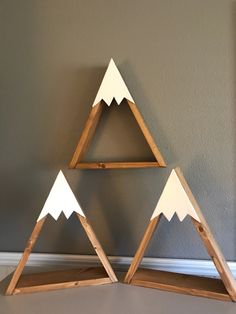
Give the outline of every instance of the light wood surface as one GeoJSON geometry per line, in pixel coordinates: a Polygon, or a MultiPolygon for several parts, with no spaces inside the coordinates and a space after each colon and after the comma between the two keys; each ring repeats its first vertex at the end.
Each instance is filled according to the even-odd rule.
{"type": "Polygon", "coordinates": [[[145,269],[139,269],[134,276],[131,282],[132,285],[143,286],[143,287],[152,288],[179,293],[210,298],[216,299],[224,301],[231,301],[231,299],[221,280],[217,279],[201,277],[189,275],[167,272],[145,269]]]}
{"type": "Polygon", "coordinates": [[[16,286],[24,268],[26,264],[30,254],[32,250],[39,235],[46,218],[45,216],[44,218],[37,222],[29,239],[23,254],[19,263],[16,269],[10,282],[6,291],[6,295],[11,295],[13,292],[16,286]]]}
{"type": "Polygon", "coordinates": [[[138,268],[145,252],[147,247],[160,220],[161,216],[161,215],[156,217],[150,221],[142,239],[140,244],[138,248],[131,264],[126,275],[124,282],[126,283],[130,283],[130,282],[138,268]]]}
{"type": "Polygon", "coordinates": [[[22,275],[15,289],[13,294],[18,294],[35,292],[55,290],[69,288],[94,285],[99,285],[111,283],[110,277],[109,279],[104,268],[88,268],[86,269],[76,269],[55,271],[39,273],[29,274],[22,275]]]}
{"type": "Polygon", "coordinates": [[[91,226],[86,218],[78,214],[77,215],[90,241],[99,258],[105,269],[106,270],[109,277],[112,282],[117,282],[118,280],[115,274],[107,257],[103,249],[94,232],[91,226]]]}
{"type": "Polygon", "coordinates": [[[86,151],[93,136],[100,118],[102,112],[105,105],[101,102],[99,102],[96,106],[92,107],[88,118],[86,123],[79,141],[71,161],[69,165],[69,168],[76,168],[76,164],[81,160],[86,152],[86,151]]]}

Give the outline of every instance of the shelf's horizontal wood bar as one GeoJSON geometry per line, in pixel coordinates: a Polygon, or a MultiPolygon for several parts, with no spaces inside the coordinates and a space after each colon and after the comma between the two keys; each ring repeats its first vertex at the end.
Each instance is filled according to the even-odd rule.
{"type": "Polygon", "coordinates": [[[156,167],[160,167],[159,163],[157,162],[95,162],[81,163],[81,162],[76,164],[76,169],[115,169],[138,168],[145,168],[156,167]]]}
{"type": "Polygon", "coordinates": [[[35,286],[23,287],[16,287],[13,293],[14,295],[21,294],[29,293],[42,292],[56,290],[68,288],[72,288],[79,287],[95,285],[102,285],[112,283],[112,282],[109,277],[104,277],[104,278],[85,280],[77,281],[67,282],[52,284],[48,284],[35,286]]]}
{"type": "Polygon", "coordinates": [[[132,280],[131,279],[131,284],[134,285],[157,289],[184,294],[204,297],[216,299],[224,301],[232,301],[223,283],[220,279],[207,278],[190,275],[174,273],[154,270],[144,269],[139,269],[135,274],[132,280]]]}
{"type": "Polygon", "coordinates": [[[56,290],[60,289],[77,287],[95,285],[99,285],[112,283],[111,279],[107,275],[105,269],[100,267],[95,268],[79,269],[74,269],[54,271],[40,273],[28,274],[22,275],[16,287],[13,292],[14,295],[19,294],[35,292],[56,290]]]}

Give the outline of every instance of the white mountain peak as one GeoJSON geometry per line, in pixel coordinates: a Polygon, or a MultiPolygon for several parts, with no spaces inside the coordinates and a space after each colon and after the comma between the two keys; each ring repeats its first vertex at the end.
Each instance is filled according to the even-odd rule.
{"type": "Polygon", "coordinates": [[[67,220],[74,211],[85,217],[85,216],[79,204],[68,183],[66,179],[61,170],[60,170],[52,187],[47,199],[39,216],[37,222],[43,218],[49,213],[56,221],[63,211],[67,220]]]}
{"type": "Polygon", "coordinates": [[[113,59],[111,59],[108,66],[97,94],[94,101],[93,106],[97,105],[102,99],[109,107],[113,99],[115,99],[118,105],[121,103],[124,98],[131,101],[131,102],[135,102],[134,101],[116,65],[113,59]]]}
{"type": "Polygon", "coordinates": [[[188,214],[196,220],[200,222],[200,219],[197,214],[192,203],[191,202],[182,185],[175,170],[173,169],[169,177],[162,193],[151,218],[151,220],[158,216],[159,214],[163,213],[164,216],[170,221],[175,213],[176,213],[181,222],[188,214]]]}

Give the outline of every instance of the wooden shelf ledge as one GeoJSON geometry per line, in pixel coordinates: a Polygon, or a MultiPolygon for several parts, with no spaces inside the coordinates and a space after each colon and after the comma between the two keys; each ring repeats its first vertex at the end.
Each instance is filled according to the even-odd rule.
{"type": "Polygon", "coordinates": [[[138,269],[129,284],[151,288],[159,289],[161,290],[179,293],[222,300],[223,301],[232,301],[227,291],[224,286],[223,282],[219,279],[209,278],[190,275],[174,273],[154,270],[146,269],[138,269]]]}
{"type": "Polygon", "coordinates": [[[164,166],[160,166],[158,162],[86,162],[80,162],[78,163],[77,163],[75,168],[78,169],[117,169],[136,168],[145,168],[158,167],[162,167],[164,166]]]}
{"type": "Polygon", "coordinates": [[[100,267],[95,268],[85,268],[66,270],[53,271],[40,273],[29,274],[25,274],[21,276],[18,282],[16,287],[13,292],[14,295],[35,292],[46,291],[77,287],[95,285],[100,285],[112,283],[106,272],[104,268],[100,267]]]}

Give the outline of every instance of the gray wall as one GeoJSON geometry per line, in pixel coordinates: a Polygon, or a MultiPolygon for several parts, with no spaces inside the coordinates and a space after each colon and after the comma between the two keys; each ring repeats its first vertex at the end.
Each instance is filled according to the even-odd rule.
{"type": "MultiPolygon", "coordinates": [[[[235,138],[236,134],[235,117],[236,83],[235,50],[236,1],[219,0],[87,1],[58,0],[32,1],[7,1],[1,1],[1,50],[0,175],[0,251],[22,251],[59,169],[63,169],[85,212],[89,218],[107,253],[111,255],[133,255],[171,169],[178,164],[181,168],[228,260],[236,260],[236,217],[235,200],[236,178],[235,138]],[[154,169],[91,171],[68,170],[67,166],[77,143],[110,57],[114,58],[153,136],[168,164],[167,169],[154,169]]],[[[114,160],[118,156],[120,160],[145,159],[152,157],[126,106],[122,104],[119,108],[112,106],[110,112],[106,112],[88,155],[89,160],[106,159],[114,160]]],[[[148,251],[148,256],[191,258],[208,258],[188,219],[180,224],[176,218],[169,223],[163,219],[148,251]]],[[[49,217],[35,250],[39,252],[93,253],[75,217],[67,221],[61,216],[57,224],[49,217]]]]}

